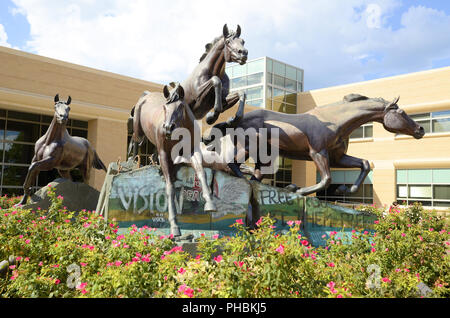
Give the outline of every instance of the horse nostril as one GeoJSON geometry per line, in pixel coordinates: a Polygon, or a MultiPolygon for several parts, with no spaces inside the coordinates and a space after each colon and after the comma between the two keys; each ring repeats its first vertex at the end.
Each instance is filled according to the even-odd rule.
{"type": "Polygon", "coordinates": [[[243,52],[243,55],[247,56],[248,54],[248,50],[245,49],[243,52]]]}
{"type": "Polygon", "coordinates": [[[175,125],[173,122],[170,126],[170,130],[171,132],[175,129],[175,125]]]}

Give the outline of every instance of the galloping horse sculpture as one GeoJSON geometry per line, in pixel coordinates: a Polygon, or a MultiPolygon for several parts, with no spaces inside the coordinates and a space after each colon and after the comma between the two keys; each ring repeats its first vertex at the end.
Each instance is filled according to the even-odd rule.
{"type": "MultiPolygon", "coordinates": [[[[346,154],[348,148],[349,136],[355,129],[368,122],[372,121],[381,123],[388,132],[410,135],[419,140],[424,136],[424,129],[409,117],[397,104],[399,97],[390,102],[380,98],[370,98],[356,94],[351,94],[344,97],[343,101],[315,108],[303,114],[286,114],[262,109],[246,113],[241,121],[235,124],[232,128],[254,128],[257,132],[261,128],[265,128],[270,132],[271,128],[279,128],[279,155],[292,159],[313,161],[321,175],[321,181],[317,184],[296,190],[298,194],[305,195],[326,189],[331,182],[330,168],[360,168],[361,172],[354,184],[349,188],[342,186],[337,191],[355,193],[357,191],[371,169],[367,160],[354,157],[346,154]]],[[[265,176],[261,173],[261,167],[270,165],[271,163],[263,165],[258,158],[252,158],[256,161],[253,179],[260,180],[265,176]]],[[[214,125],[224,134],[226,128],[230,127],[229,123],[225,122],[214,125]]],[[[231,163],[234,174],[242,176],[235,156],[235,163],[231,163]]],[[[248,145],[244,145],[245,158],[248,159],[248,145]]],[[[269,133],[268,145],[272,141],[269,133]]],[[[204,140],[211,140],[210,135],[204,140]]]]}
{"type": "Polygon", "coordinates": [[[242,117],[245,100],[245,93],[241,92],[236,92],[229,94],[230,81],[225,72],[225,66],[226,62],[236,62],[242,65],[246,63],[248,54],[247,50],[244,46],[244,40],[240,38],[241,29],[238,24],[236,32],[229,31],[226,23],[223,28],[223,34],[206,45],[206,51],[200,59],[200,62],[191,74],[182,84],[185,91],[185,101],[189,106],[194,114],[196,119],[201,119],[206,115],[206,120],[209,125],[213,124],[217,119],[220,113],[233,106],[236,102],[240,102],[238,110],[235,116],[229,122],[237,121],[242,117]]]}
{"type": "Polygon", "coordinates": [[[70,171],[79,167],[84,182],[89,181],[90,171],[92,167],[106,171],[106,167],[100,159],[98,155],[87,139],[75,136],[70,136],[66,128],[66,126],[69,116],[71,97],[69,96],[66,102],[59,100],[59,95],[57,94],[54,99],[55,105],[54,107],[55,111],[53,119],[47,131],[42,137],[38,139],[35,145],[35,153],[28,171],[23,187],[24,191],[24,195],[18,205],[26,204],[31,192],[31,187],[34,183],[40,171],[48,171],[56,168],[62,177],[71,180],[70,171]]]}
{"type": "Polygon", "coordinates": [[[175,199],[175,190],[174,186],[175,176],[175,172],[173,158],[171,157],[172,149],[179,141],[171,139],[173,131],[178,128],[186,128],[190,134],[190,154],[183,153],[183,157],[189,155],[189,161],[201,183],[203,199],[206,201],[204,209],[207,212],[217,211],[214,203],[213,203],[211,191],[206,180],[206,175],[203,169],[202,164],[203,158],[199,147],[194,144],[193,140],[196,132],[200,136],[200,131],[194,132],[200,127],[196,127],[195,118],[187,104],[184,101],[185,94],[182,86],[177,83],[172,83],[165,86],[163,90],[164,95],[160,93],[145,92],[138,101],[134,108],[133,125],[133,133],[132,142],[136,143],[141,142],[145,136],[157,147],[160,165],[166,182],[166,192],[168,200],[169,219],[171,235],[180,236],[181,233],[176,222],[175,199]]]}
{"type": "MultiPolygon", "coordinates": [[[[229,94],[230,82],[228,77],[225,72],[225,66],[226,62],[235,62],[242,65],[246,63],[248,54],[247,50],[244,46],[244,40],[240,38],[241,29],[238,24],[236,32],[230,31],[225,23],[223,30],[223,34],[212,41],[205,46],[206,51],[202,56],[199,63],[190,75],[181,85],[185,91],[184,101],[190,108],[196,119],[202,119],[206,114],[206,120],[209,125],[213,124],[221,113],[231,107],[239,101],[238,109],[234,117],[230,118],[227,122],[232,123],[240,120],[244,112],[244,106],[246,97],[245,93],[240,91],[229,94]]],[[[133,149],[134,151],[133,155],[136,156],[138,152],[138,144],[134,142],[129,152],[133,149]]],[[[134,106],[128,122],[130,127],[135,111],[134,106]]]]}

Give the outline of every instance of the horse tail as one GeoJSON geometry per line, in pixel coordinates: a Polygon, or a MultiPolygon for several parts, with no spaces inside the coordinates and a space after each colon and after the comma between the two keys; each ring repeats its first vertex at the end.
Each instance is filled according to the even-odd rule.
{"type": "Polygon", "coordinates": [[[107,171],[106,167],[99,157],[96,151],[94,150],[93,149],[94,155],[93,166],[95,169],[107,171]]]}

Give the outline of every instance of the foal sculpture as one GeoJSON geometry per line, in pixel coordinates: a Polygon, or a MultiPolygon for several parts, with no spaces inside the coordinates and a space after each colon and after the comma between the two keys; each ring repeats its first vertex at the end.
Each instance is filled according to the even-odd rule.
{"type": "Polygon", "coordinates": [[[172,149],[179,141],[171,139],[173,131],[178,128],[184,128],[188,130],[190,135],[190,153],[182,155],[189,157],[189,161],[201,183],[203,197],[206,202],[204,208],[204,212],[212,212],[217,210],[213,202],[211,191],[207,183],[205,173],[202,164],[203,158],[199,146],[194,143],[193,139],[196,133],[201,134],[195,129],[200,129],[196,125],[195,118],[187,104],[184,101],[185,93],[182,86],[177,83],[172,83],[168,86],[164,86],[163,94],[155,92],[145,92],[138,101],[134,108],[132,142],[136,143],[141,142],[145,136],[156,146],[160,164],[166,183],[166,192],[168,200],[169,219],[171,235],[180,236],[181,233],[176,221],[175,198],[175,189],[174,184],[176,175],[173,158],[171,157],[172,149]]]}
{"type": "MultiPolygon", "coordinates": [[[[424,136],[424,129],[408,116],[397,104],[399,97],[390,102],[380,98],[369,98],[365,96],[355,94],[351,94],[344,97],[343,101],[315,108],[303,114],[286,114],[262,109],[246,113],[240,121],[233,125],[226,122],[217,124],[213,126],[224,134],[227,128],[253,128],[257,131],[261,128],[265,128],[270,132],[270,128],[278,128],[278,135],[279,155],[296,160],[308,160],[314,162],[321,176],[321,181],[313,186],[298,189],[297,194],[306,195],[326,189],[331,182],[331,175],[330,168],[360,168],[361,172],[354,184],[349,188],[342,186],[337,191],[355,193],[358,189],[370,171],[370,166],[367,160],[347,155],[349,136],[353,131],[365,123],[373,121],[381,123],[388,132],[410,135],[419,140],[424,136]]],[[[260,180],[265,176],[261,173],[261,167],[272,163],[263,164],[258,158],[254,158],[255,164],[253,179],[260,180]]],[[[235,162],[229,164],[236,175],[242,176],[239,170],[239,165],[235,157],[235,162]]],[[[245,160],[249,158],[247,143],[245,147],[245,160]]],[[[268,145],[273,143],[269,133],[268,145]]],[[[212,140],[211,135],[204,140],[212,140]]]]}
{"type": "Polygon", "coordinates": [[[58,93],[54,98],[55,105],[54,106],[55,111],[53,119],[48,129],[44,135],[38,139],[35,145],[35,153],[28,171],[23,185],[24,195],[18,205],[25,205],[31,193],[31,188],[35,181],[40,171],[48,171],[56,168],[61,177],[71,180],[70,171],[76,168],[79,168],[84,182],[89,181],[90,171],[92,167],[106,172],[106,168],[96,152],[87,139],[75,136],[70,136],[66,128],[66,126],[69,116],[71,97],[69,96],[66,102],[59,100],[58,93]]]}

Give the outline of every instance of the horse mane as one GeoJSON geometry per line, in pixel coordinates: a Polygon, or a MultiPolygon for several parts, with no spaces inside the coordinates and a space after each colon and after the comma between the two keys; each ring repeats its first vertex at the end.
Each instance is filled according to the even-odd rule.
{"type": "Polygon", "coordinates": [[[363,100],[368,100],[369,98],[369,97],[358,94],[349,94],[345,96],[344,95],[343,101],[346,102],[351,102],[363,100]]]}
{"type": "Polygon", "coordinates": [[[223,34],[222,36],[217,37],[211,42],[206,44],[205,47],[205,52],[201,57],[199,61],[200,62],[204,60],[210,51],[213,46],[220,40],[223,38],[223,34]]]}

